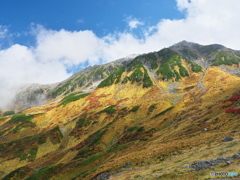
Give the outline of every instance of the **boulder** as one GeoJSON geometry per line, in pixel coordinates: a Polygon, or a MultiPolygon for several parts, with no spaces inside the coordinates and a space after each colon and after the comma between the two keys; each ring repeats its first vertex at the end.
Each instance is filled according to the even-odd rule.
{"type": "Polygon", "coordinates": [[[228,136],[226,137],[221,141],[225,142],[232,141],[234,139],[232,137],[228,136]]]}

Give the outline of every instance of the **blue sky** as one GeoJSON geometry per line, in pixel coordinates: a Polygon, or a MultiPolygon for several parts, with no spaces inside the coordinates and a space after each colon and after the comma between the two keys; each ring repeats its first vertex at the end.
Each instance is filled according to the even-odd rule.
{"type": "Polygon", "coordinates": [[[5,102],[3,96],[7,102],[14,89],[22,84],[31,83],[37,83],[46,84],[59,82],[69,77],[77,71],[91,65],[106,63],[131,55],[141,54],[160,50],[165,47],[168,47],[180,41],[185,40],[205,45],[216,43],[221,44],[227,47],[240,50],[240,23],[239,25],[240,13],[239,9],[240,5],[240,0],[122,0],[53,0],[0,0],[0,94],[1,102],[5,102]]]}
{"type": "MultiPolygon", "coordinates": [[[[1,5],[0,10],[0,24],[7,27],[10,34],[12,34],[11,40],[5,41],[4,46],[5,48],[13,43],[30,46],[34,43],[34,39],[29,32],[34,24],[39,24],[48,29],[57,30],[64,29],[69,31],[92,30],[97,36],[101,37],[116,31],[123,31],[128,29],[126,20],[132,17],[145,22],[145,26],[152,26],[158,23],[162,19],[178,19],[183,18],[183,13],[179,12],[175,0],[131,0],[129,1],[125,0],[121,1],[117,0],[67,0],[43,0],[39,1],[27,0],[12,0],[8,1],[4,0],[0,0],[1,5]]],[[[135,31],[135,35],[141,35],[141,31],[135,31]]]]}

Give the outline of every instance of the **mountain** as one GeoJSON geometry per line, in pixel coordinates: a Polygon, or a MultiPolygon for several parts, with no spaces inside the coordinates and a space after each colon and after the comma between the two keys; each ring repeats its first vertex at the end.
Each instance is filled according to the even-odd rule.
{"type": "Polygon", "coordinates": [[[16,97],[15,105],[20,111],[15,114],[5,112],[0,120],[0,178],[5,179],[44,179],[77,179],[81,180],[108,179],[205,179],[212,178],[209,172],[238,172],[240,155],[239,149],[240,131],[240,80],[239,73],[240,55],[239,51],[230,49],[218,44],[204,46],[199,44],[183,41],[158,51],[121,59],[106,64],[89,67],[75,74],[63,82],[52,85],[28,85],[21,90],[16,97]]]}
{"type": "Polygon", "coordinates": [[[239,68],[240,56],[240,51],[233,50],[225,47],[221,45],[217,44],[210,45],[204,46],[194,43],[190,43],[185,41],[182,41],[170,47],[173,50],[177,52],[183,56],[193,61],[206,68],[210,66],[214,66],[229,65],[227,66],[235,65],[239,68]]]}
{"type": "Polygon", "coordinates": [[[98,86],[99,87],[110,85],[114,83],[125,83],[130,80],[133,83],[143,81],[143,86],[149,86],[155,83],[151,80],[162,79],[166,81],[172,80],[173,81],[178,81],[183,77],[187,76],[192,72],[199,72],[203,70],[203,68],[207,68],[211,66],[219,66],[226,72],[240,75],[239,61],[240,63],[240,51],[233,50],[217,44],[209,45],[205,46],[185,41],[182,41],[168,48],[163,49],[157,52],[150,53],[121,59],[102,65],[91,66],[75,74],[66,80],[54,85],[44,85],[37,90],[33,89],[25,88],[25,93],[23,89],[16,97],[16,100],[14,101],[15,109],[24,109],[32,106],[33,105],[41,105],[45,101],[40,97],[44,97],[44,100],[49,99],[53,99],[62,95],[66,95],[75,91],[80,91],[89,92],[94,90],[98,86]],[[122,77],[123,72],[129,73],[134,70],[132,75],[122,77]],[[141,67],[144,72],[140,72],[141,67]],[[32,99],[33,96],[39,98],[32,99]],[[31,94],[32,97],[27,97],[31,94]],[[185,62],[182,63],[183,58],[185,62]],[[121,77],[122,81],[120,82],[121,77]]]}

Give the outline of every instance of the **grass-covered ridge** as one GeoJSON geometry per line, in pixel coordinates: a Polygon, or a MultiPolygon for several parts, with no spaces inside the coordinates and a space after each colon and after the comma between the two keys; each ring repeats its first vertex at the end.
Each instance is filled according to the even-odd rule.
{"type": "Polygon", "coordinates": [[[122,67],[117,70],[111,74],[104,80],[98,85],[99,88],[106,87],[114,84],[131,82],[132,84],[134,83],[143,84],[143,87],[147,88],[153,85],[153,83],[146,69],[143,64],[139,61],[139,57],[137,57],[126,66],[126,68],[124,67],[122,67]],[[125,72],[129,72],[132,71],[134,72],[132,74],[128,76],[122,77],[122,74],[125,72]]]}
{"type": "Polygon", "coordinates": [[[122,75],[125,70],[125,69],[126,68],[122,67],[120,68],[109,75],[106,79],[101,82],[98,86],[100,88],[104,87],[109,86],[115,83],[119,83],[121,80],[122,75]]]}
{"type": "Polygon", "coordinates": [[[168,80],[172,79],[175,80],[179,80],[183,77],[189,76],[189,70],[182,64],[182,60],[186,60],[186,63],[190,65],[192,71],[197,73],[202,71],[204,69],[194,62],[182,56],[176,52],[168,48],[166,48],[158,52],[155,52],[142,55],[136,57],[131,61],[124,67],[122,67],[115,71],[99,84],[98,88],[106,87],[114,84],[131,82],[132,84],[137,83],[138,85],[142,85],[143,88],[147,88],[153,86],[153,82],[146,68],[150,69],[150,71],[154,71],[160,79],[164,80],[168,80]],[[132,72],[131,74],[124,77],[122,77],[123,72],[129,73],[132,72]]]}
{"type": "Polygon", "coordinates": [[[158,76],[162,78],[164,80],[168,80],[174,78],[174,79],[178,79],[180,78],[179,74],[180,72],[181,77],[184,77],[189,75],[187,70],[183,67],[181,62],[182,56],[181,56],[177,53],[169,49],[164,49],[158,52],[158,53],[161,59],[162,59],[162,63],[160,67],[157,72],[158,76]],[[178,72],[173,68],[176,66],[180,67],[179,68],[179,73],[175,73],[178,72]]]}
{"type": "Polygon", "coordinates": [[[61,105],[65,105],[64,106],[71,102],[73,102],[79,100],[79,99],[87,97],[90,93],[79,94],[79,92],[74,92],[76,93],[73,93],[63,98],[60,103],[59,106],[61,105]]]}
{"type": "Polygon", "coordinates": [[[164,80],[174,79],[177,80],[181,79],[181,77],[184,77],[189,76],[189,72],[188,71],[182,64],[181,60],[184,59],[185,59],[187,63],[191,65],[191,67],[192,71],[197,73],[202,71],[202,67],[195,63],[196,62],[191,61],[184,57],[180,55],[176,52],[170,49],[166,48],[158,52],[158,54],[161,60],[161,65],[159,69],[157,71],[157,75],[164,80]],[[176,69],[177,66],[179,70],[179,73],[176,69]]]}
{"type": "MultiPolygon", "coordinates": [[[[147,56],[148,58],[151,57],[148,53],[148,57],[147,55],[141,56],[139,56],[132,61],[132,62],[128,64],[128,68],[129,70],[133,70],[134,69],[133,73],[129,76],[127,76],[123,79],[122,83],[125,83],[129,81],[132,83],[136,83],[144,85],[143,86],[143,88],[147,88],[152,86],[153,84],[153,83],[148,73],[146,68],[144,66],[140,61],[142,58],[147,56]]],[[[155,55],[154,57],[156,58],[155,55]]]]}
{"type": "Polygon", "coordinates": [[[31,120],[34,116],[34,115],[19,114],[15,114],[17,115],[13,115],[9,122],[14,123],[32,123],[31,120]]]}
{"type": "Polygon", "coordinates": [[[235,64],[239,64],[240,62],[240,57],[236,56],[233,52],[220,51],[216,51],[212,53],[209,56],[210,59],[213,59],[212,62],[211,66],[230,65],[228,66],[235,64]]]}
{"type": "Polygon", "coordinates": [[[15,111],[11,111],[13,110],[9,111],[6,111],[2,113],[2,116],[6,116],[15,114],[15,111]]]}

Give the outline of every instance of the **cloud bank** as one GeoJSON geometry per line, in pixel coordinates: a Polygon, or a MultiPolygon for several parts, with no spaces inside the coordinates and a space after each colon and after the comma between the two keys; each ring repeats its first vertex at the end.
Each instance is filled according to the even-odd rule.
{"type": "MultiPolygon", "coordinates": [[[[68,31],[63,29],[58,31],[44,28],[40,25],[36,26],[33,30],[36,41],[36,45],[32,47],[28,47],[17,44],[13,45],[7,49],[0,50],[0,97],[1,98],[0,107],[6,104],[13,93],[11,92],[19,85],[25,83],[54,83],[65,79],[71,75],[66,69],[88,62],[88,64],[93,65],[102,62],[108,62],[133,54],[140,54],[159,50],[164,47],[167,47],[182,40],[185,40],[202,44],[207,44],[218,43],[234,49],[240,49],[240,44],[238,41],[240,38],[240,26],[238,22],[240,17],[240,12],[238,8],[240,5],[240,0],[176,0],[177,9],[185,14],[185,18],[176,20],[168,19],[160,19],[156,25],[150,27],[144,26],[144,22],[141,22],[135,18],[128,19],[128,25],[130,29],[122,32],[116,32],[99,38],[92,30],[74,31],[68,31]],[[131,30],[139,27],[140,25],[143,37],[137,37],[131,30]]],[[[0,39],[4,40],[8,34],[6,27],[0,25],[0,39]]]]}

